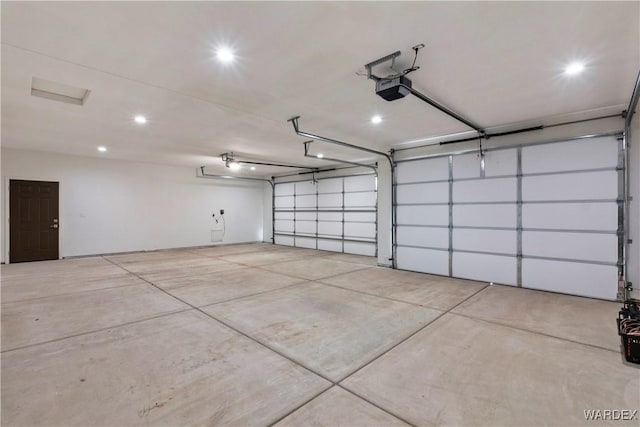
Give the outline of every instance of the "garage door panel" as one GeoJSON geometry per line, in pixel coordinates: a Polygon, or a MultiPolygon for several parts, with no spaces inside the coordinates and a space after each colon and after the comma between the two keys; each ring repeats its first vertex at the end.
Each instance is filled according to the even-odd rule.
{"type": "Polygon", "coordinates": [[[275,208],[278,209],[282,209],[293,208],[294,204],[294,197],[292,196],[283,196],[279,197],[275,197],[275,208]]]}
{"type": "Polygon", "coordinates": [[[439,158],[420,160],[400,163],[397,169],[397,183],[417,182],[441,180],[448,180],[449,176],[448,165],[448,157],[439,157],[439,158]]]}
{"type": "Polygon", "coordinates": [[[397,209],[397,220],[398,224],[413,225],[442,225],[447,226],[449,219],[449,207],[445,205],[443,206],[399,206],[397,209]]]}
{"type": "Polygon", "coordinates": [[[342,194],[320,194],[318,197],[318,209],[338,208],[342,208],[342,194]]]}
{"type": "Polygon", "coordinates": [[[376,229],[375,224],[363,223],[353,223],[345,222],[344,227],[345,236],[352,237],[360,237],[364,238],[375,239],[376,235],[376,229]]]}
{"type": "Polygon", "coordinates": [[[397,186],[396,193],[396,199],[398,204],[409,203],[448,203],[449,195],[449,190],[448,183],[443,183],[411,184],[397,186]]]}
{"type": "Polygon", "coordinates": [[[524,231],[522,237],[522,248],[524,256],[535,256],[601,262],[611,262],[613,263],[617,261],[617,236],[613,234],[545,232],[532,232],[524,231]]]}
{"type": "Polygon", "coordinates": [[[399,269],[440,275],[448,275],[448,261],[449,255],[447,251],[417,248],[397,247],[397,254],[398,256],[397,265],[399,269]]]}
{"type": "Polygon", "coordinates": [[[295,246],[298,247],[306,248],[315,249],[316,245],[316,239],[314,238],[300,237],[298,235],[295,239],[295,246]]]}
{"type": "MultiPolygon", "coordinates": [[[[485,154],[485,177],[512,175],[515,176],[517,172],[517,153],[515,149],[510,150],[505,150],[487,151],[485,154]]],[[[479,178],[481,175],[480,160],[477,153],[472,153],[453,157],[453,179],[468,178],[479,178]]]]}
{"type": "Polygon", "coordinates": [[[344,193],[344,201],[345,207],[375,207],[376,203],[376,192],[359,192],[357,193],[344,193]]]}
{"type": "Polygon", "coordinates": [[[354,221],[358,221],[376,223],[376,212],[344,212],[344,220],[353,222],[354,221]]]}
{"type": "Polygon", "coordinates": [[[315,195],[317,190],[316,184],[310,181],[305,181],[303,182],[299,182],[295,183],[295,191],[296,195],[311,195],[311,194],[315,195]]]}
{"type": "Polygon", "coordinates": [[[590,169],[608,167],[616,167],[618,159],[618,152],[617,141],[611,137],[569,141],[522,148],[522,167],[523,173],[536,173],[590,169]]]}
{"type": "Polygon", "coordinates": [[[318,234],[334,236],[338,236],[338,237],[342,235],[342,223],[338,222],[328,222],[318,221],[318,234]]]}
{"type": "Polygon", "coordinates": [[[295,233],[310,234],[315,234],[316,230],[316,222],[314,221],[296,221],[295,228],[295,233]]]}
{"type": "Polygon", "coordinates": [[[480,254],[457,252],[453,252],[453,276],[462,278],[515,286],[517,283],[517,259],[514,257],[480,254]]]}
{"type": "Polygon", "coordinates": [[[495,204],[489,205],[453,205],[453,226],[460,226],[495,227],[517,227],[517,206],[514,204],[505,204],[501,205],[495,204]]]}
{"type": "Polygon", "coordinates": [[[354,254],[368,256],[375,256],[376,252],[376,243],[367,243],[344,241],[344,252],[354,254]]]}
{"type": "Polygon", "coordinates": [[[279,184],[275,186],[274,193],[275,196],[291,196],[294,194],[294,190],[295,186],[294,183],[287,183],[283,184],[279,184]]]}
{"type": "Polygon", "coordinates": [[[311,195],[299,195],[301,196],[296,195],[295,202],[296,209],[297,208],[315,208],[317,203],[316,196],[315,194],[311,195]]]}
{"type": "Polygon", "coordinates": [[[511,254],[515,255],[517,252],[517,231],[473,229],[453,229],[453,251],[462,250],[488,252],[506,254],[511,254]]]}
{"type": "Polygon", "coordinates": [[[358,176],[348,177],[344,179],[344,188],[345,192],[366,191],[376,191],[376,179],[374,175],[367,175],[365,176],[358,176]]]}
{"type": "Polygon", "coordinates": [[[565,141],[505,149],[493,149],[486,152],[484,172],[482,177],[477,153],[451,155],[453,182],[421,183],[447,177],[449,157],[441,157],[436,168],[434,158],[398,164],[397,209],[397,267],[426,272],[438,271],[452,276],[504,284],[521,286],[600,298],[615,299],[617,294],[618,216],[619,172],[615,169],[619,161],[619,145],[614,137],[604,137],[565,141]],[[424,267],[426,257],[440,265],[424,267]],[[522,176],[517,177],[519,153],[522,176]],[[523,257],[520,264],[516,255],[521,251],[523,257]],[[449,202],[453,213],[449,219],[449,202]],[[449,234],[452,247],[449,253],[449,234]],[[448,271],[450,261],[453,271],[448,271]]]}
{"type": "Polygon", "coordinates": [[[321,250],[336,252],[342,252],[342,242],[340,241],[318,238],[318,249],[321,250]]]}
{"type": "Polygon", "coordinates": [[[617,283],[618,272],[617,267],[613,266],[531,259],[522,259],[522,266],[523,286],[530,288],[611,300],[615,300],[617,296],[617,286],[611,286],[612,283],[617,283]]]}
{"type": "Polygon", "coordinates": [[[278,232],[292,233],[294,230],[294,222],[290,220],[276,220],[275,223],[275,231],[278,232]]]}
{"type": "Polygon", "coordinates": [[[295,217],[296,221],[315,221],[317,216],[316,212],[295,212],[295,217]]]}
{"type": "Polygon", "coordinates": [[[331,179],[319,180],[317,184],[317,188],[319,193],[331,193],[342,192],[342,178],[337,178],[335,179],[331,179]]]}
{"type": "Polygon", "coordinates": [[[377,245],[375,241],[376,236],[377,202],[376,177],[372,174],[347,177],[320,179],[315,183],[310,181],[301,181],[294,183],[275,184],[276,201],[274,207],[274,240],[279,244],[309,248],[315,248],[339,252],[375,255],[377,245]],[[344,237],[363,241],[361,245],[356,240],[347,244],[343,241],[344,237]],[[288,209],[292,212],[281,212],[288,209]]]}
{"type": "Polygon", "coordinates": [[[522,186],[522,193],[523,201],[559,200],[563,201],[580,200],[591,200],[616,199],[617,195],[617,172],[613,171],[603,171],[599,172],[591,172],[523,177],[522,186]]]}
{"type": "Polygon", "coordinates": [[[449,237],[449,233],[447,228],[421,227],[413,227],[397,226],[397,234],[398,244],[412,246],[417,246],[448,249],[449,237]]]}
{"type": "Polygon", "coordinates": [[[275,211],[274,214],[274,219],[277,220],[293,220],[294,218],[294,212],[281,212],[275,211]]]}
{"type": "Polygon", "coordinates": [[[276,235],[274,238],[275,242],[275,244],[289,246],[293,246],[294,242],[294,238],[291,236],[276,235]]]}
{"type": "Polygon", "coordinates": [[[494,179],[487,179],[453,182],[453,203],[476,202],[490,202],[515,201],[517,194],[517,178],[498,178],[494,179]]]}
{"type": "Polygon", "coordinates": [[[323,221],[342,221],[342,213],[340,212],[326,212],[318,211],[317,216],[318,214],[318,220],[323,221]]]}
{"type": "Polygon", "coordinates": [[[617,222],[618,208],[616,203],[553,203],[551,204],[525,204],[522,208],[522,222],[524,228],[560,229],[571,230],[590,230],[613,231],[617,229],[617,222]]]}

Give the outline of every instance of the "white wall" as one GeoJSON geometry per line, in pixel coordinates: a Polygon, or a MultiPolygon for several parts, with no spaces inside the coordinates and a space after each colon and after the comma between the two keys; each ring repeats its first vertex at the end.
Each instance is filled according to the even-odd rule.
{"type": "Polygon", "coordinates": [[[225,209],[226,231],[223,243],[263,241],[263,184],[195,178],[195,168],[169,166],[3,148],[1,157],[2,171],[2,259],[4,263],[7,252],[7,178],[51,180],[60,182],[60,253],[61,257],[168,248],[211,245],[212,213],[225,209]]]}

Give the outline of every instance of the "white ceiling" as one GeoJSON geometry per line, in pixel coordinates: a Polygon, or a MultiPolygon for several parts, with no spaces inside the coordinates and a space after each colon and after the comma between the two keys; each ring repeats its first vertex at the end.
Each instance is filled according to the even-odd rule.
{"type": "MultiPolygon", "coordinates": [[[[287,119],[298,114],[302,130],[386,151],[394,145],[469,129],[413,97],[388,103],[374,94],[374,82],[356,74],[366,63],[399,49],[403,52],[401,67],[412,60],[411,45],[425,43],[417,62],[421,69],[410,75],[415,87],[484,127],[501,125],[608,107],[616,109],[627,103],[640,65],[639,2],[599,2],[62,2],[2,2],[2,146],[84,155],[183,165],[220,164],[217,155],[233,150],[237,157],[324,166],[326,162],[303,157],[302,138],[294,134],[287,119]],[[30,96],[31,76],[92,90],[83,107],[30,96]],[[214,50],[219,45],[232,45],[240,59],[227,67],[215,60],[214,50]],[[561,73],[568,61],[583,60],[588,68],[581,75],[570,78],[561,73]],[[145,114],[150,120],[144,127],[132,122],[134,114],[145,114]],[[383,123],[374,126],[368,121],[375,112],[383,116],[383,123]],[[104,155],[95,150],[99,144],[109,147],[104,155]]],[[[338,150],[317,141],[313,150],[352,160],[363,158],[360,152],[338,150]]],[[[255,174],[274,172],[259,167],[255,174]]]]}

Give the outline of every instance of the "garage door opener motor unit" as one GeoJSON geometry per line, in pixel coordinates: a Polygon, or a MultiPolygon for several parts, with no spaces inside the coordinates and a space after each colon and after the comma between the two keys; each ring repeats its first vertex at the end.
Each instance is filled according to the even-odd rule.
{"type": "Polygon", "coordinates": [[[419,69],[415,64],[419,50],[424,47],[424,44],[418,44],[412,48],[415,53],[414,61],[411,67],[391,75],[384,77],[375,76],[372,71],[373,67],[382,64],[386,62],[391,61],[390,69],[394,71],[395,62],[396,58],[400,56],[402,52],[398,51],[366,64],[367,74],[368,78],[376,81],[376,94],[388,101],[391,101],[403,98],[411,93],[412,83],[406,75],[419,69]]]}

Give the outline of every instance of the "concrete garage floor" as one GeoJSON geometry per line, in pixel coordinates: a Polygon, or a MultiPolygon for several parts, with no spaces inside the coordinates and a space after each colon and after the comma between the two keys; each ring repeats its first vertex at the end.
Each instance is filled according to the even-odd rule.
{"type": "MultiPolygon", "coordinates": [[[[620,304],[375,267],[372,258],[261,244],[251,244],[188,250],[174,250],[2,266],[2,425],[120,426],[125,425],[363,425],[559,425],[601,425],[601,421],[586,421],[583,410],[640,409],[640,369],[623,363],[614,321],[620,304]]],[[[638,425],[638,419],[614,425],[638,425]]]]}

